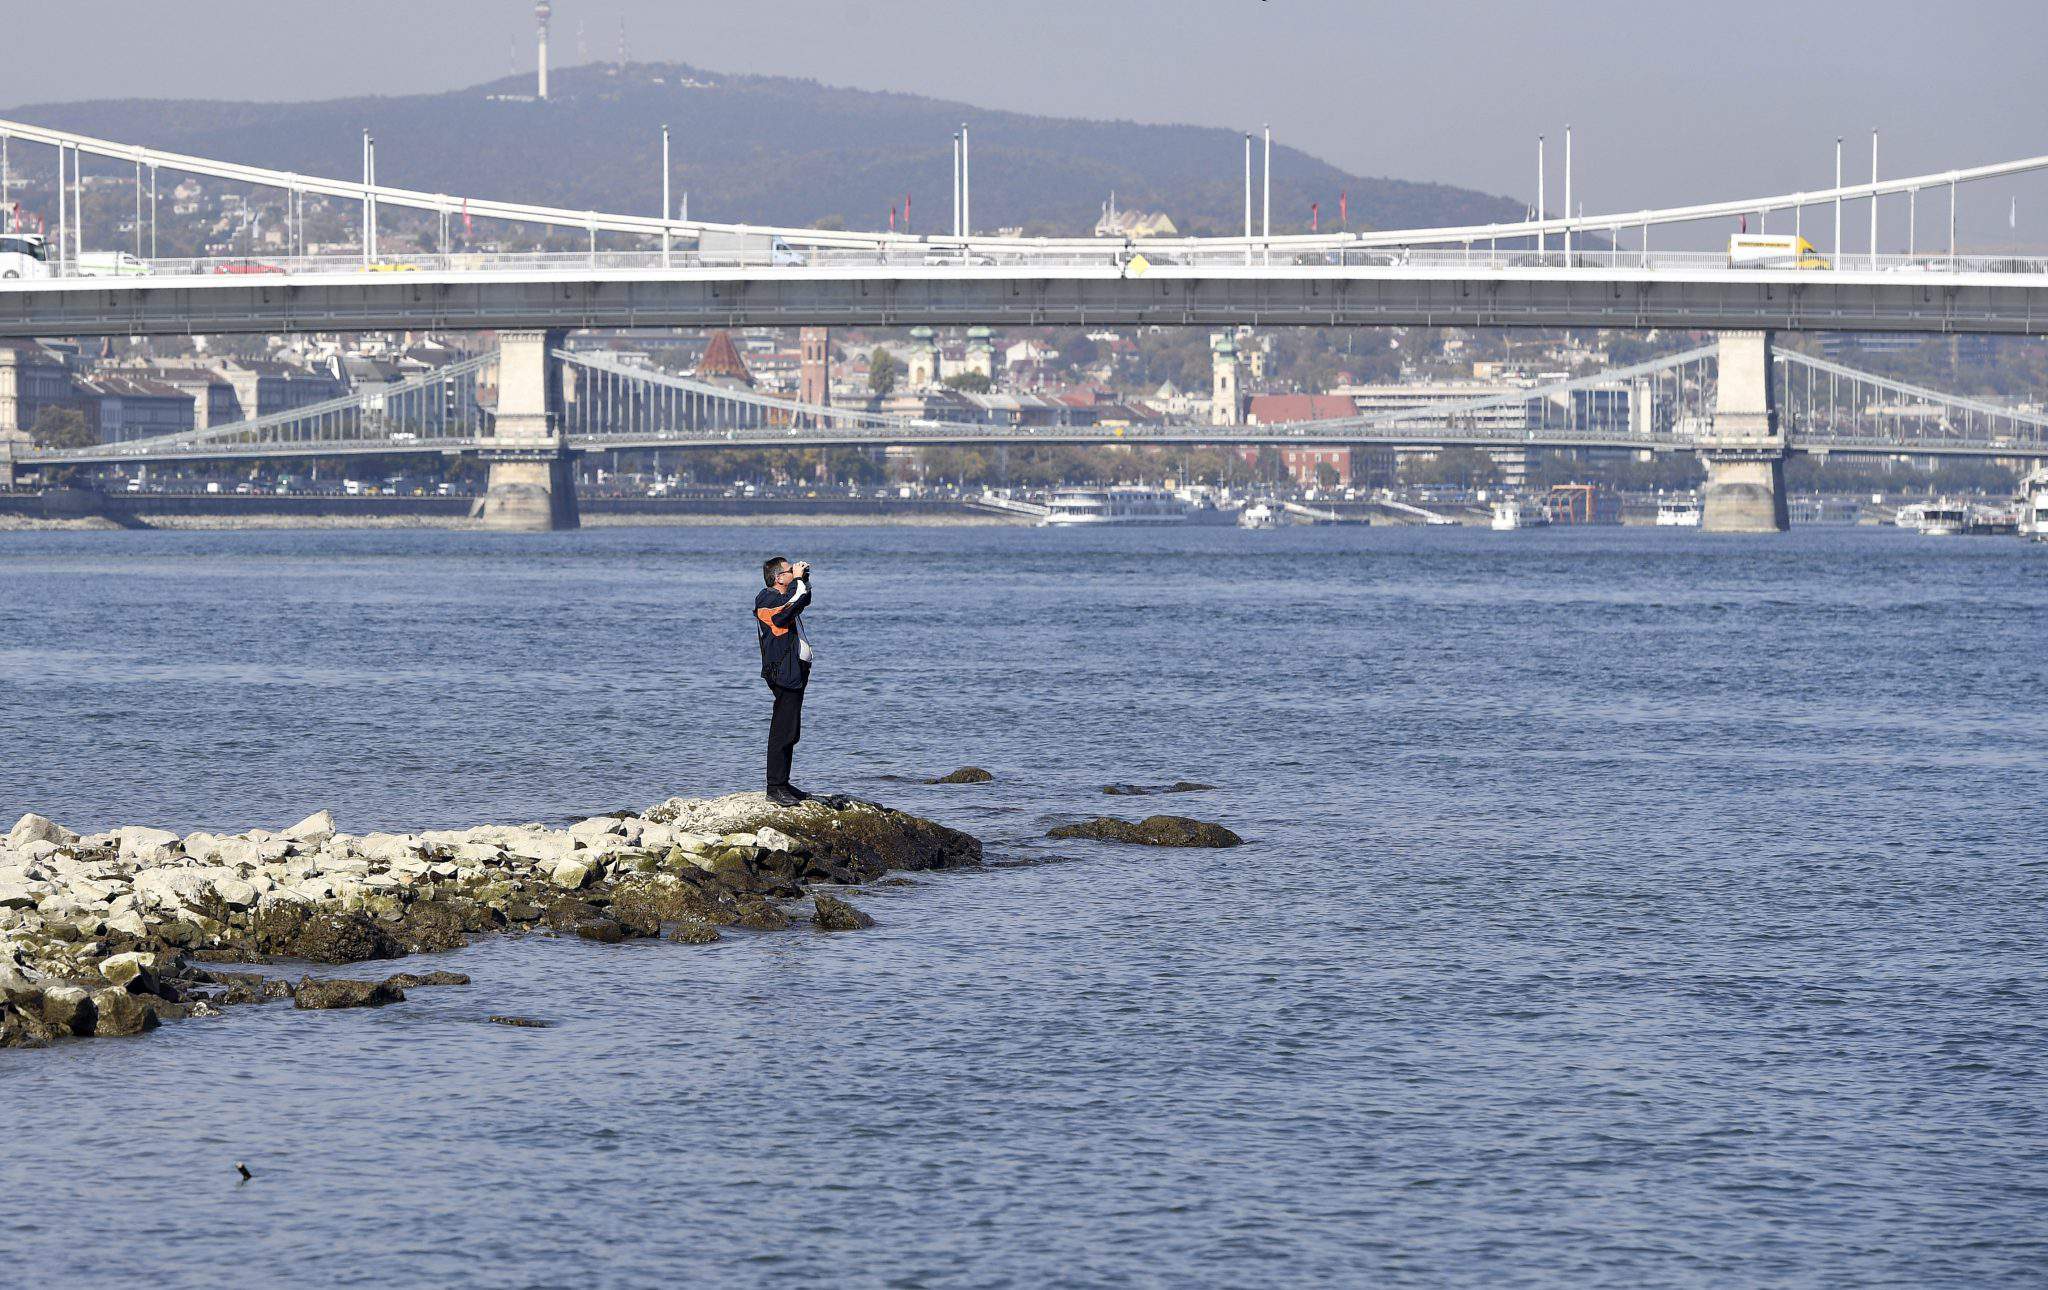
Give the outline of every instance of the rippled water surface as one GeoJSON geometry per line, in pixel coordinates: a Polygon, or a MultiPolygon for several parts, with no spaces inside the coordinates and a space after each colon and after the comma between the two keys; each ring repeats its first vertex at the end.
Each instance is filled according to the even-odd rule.
{"type": "Polygon", "coordinates": [[[798,781],[883,798],[983,836],[991,864],[854,896],[881,924],[863,935],[737,933],[715,947],[493,938],[437,960],[476,979],[375,1012],[243,1008],[141,1037],[0,1054],[0,1282],[28,1285],[1700,1285],[2038,1286],[2048,1280],[2048,835],[2047,550],[2012,541],[1815,530],[1759,540],[1684,532],[1126,531],[693,528],[514,537],[443,533],[0,534],[0,815],[35,808],[74,826],[275,827],[325,805],[352,831],[546,819],[756,785],[766,712],[747,615],[766,553],[818,562],[817,664],[798,781]],[[1098,811],[1186,810],[1250,838],[1236,851],[1178,853],[1043,839],[1048,826],[1098,811]],[[1101,784],[1187,777],[1216,789],[1172,798],[1104,798],[1101,784]],[[971,761],[997,781],[944,789],[903,782],[971,761]],[[503,1011],[555,1021],[539,1031],[486,1024],[503,1011]]]}

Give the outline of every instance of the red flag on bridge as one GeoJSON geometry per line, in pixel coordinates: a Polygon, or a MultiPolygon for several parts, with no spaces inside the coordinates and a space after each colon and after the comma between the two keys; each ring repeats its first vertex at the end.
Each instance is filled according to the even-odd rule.
{"type": "Polygon", "coordinates": [[[911,230],[911,196],[907,193],[903,201],[904,231],[908,234],[911,230]]]}
{"type": "Polygon", "coordinates": [[[464,228],[464,232],[466,237],[472,232],[472,220],[468,208],[467,198],[464,198],[462,206],[462,215],[464,228]]]}
{"type": "Polygon", "coordinates": [[[890,231],[894,232],[896,228],[896,219],[897,207],[893,202],[889,210],[888,226],[890,231]]]}
{"type": "Polygon", "coordinates": [[[1348,228],[1348,190],[1340,193],[1340,227],[1348,228]]]}
{"type": "Polygon", "coordinates": [[[1312,202],[1312,232],[1319,230],[1319,202],[1312,202]]]}

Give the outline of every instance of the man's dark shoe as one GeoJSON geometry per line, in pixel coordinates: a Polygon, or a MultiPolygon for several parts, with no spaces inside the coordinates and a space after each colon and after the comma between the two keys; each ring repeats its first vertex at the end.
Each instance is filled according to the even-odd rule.
{"type": "Polygon", "coordinates": [[[792,784],[787,786],[787,791],[794,795],[798,801],[806,801],[817,800],[814,795],[792,784]]]}
{"type": "Polygon", "coordinates": [[[799,804],[805,799],[787,786],[778,785],[769,787],[766,791],[766,796],[775,804],[782,806],[794,806],[799,804]]]}

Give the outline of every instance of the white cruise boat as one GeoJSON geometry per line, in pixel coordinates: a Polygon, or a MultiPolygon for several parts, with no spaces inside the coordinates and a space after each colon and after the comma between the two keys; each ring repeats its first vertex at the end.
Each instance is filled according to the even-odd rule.
{"type": "Polygon", "coordinates": [[[1281,525],[1283,512],[1279,506],[1264,500],[1248,505],[1239,515],[1239,526],[1248,529],[1268,529],[1277,528],[1281,525]]]}
{"type": "Polygon", "coordinates": [[[1509,531],[1546,526],[1551,522],[1548,513],[1540,503],[1520,498],[1502,498],[1492,502],[1492,514],[1491,527],[1494,531],[1509,531]]]}
{"type": "Polygon", "coordinates": [[[2048,541],[2048,470],[2036,472],[2023,481],[2018,505],[2021,536],[2034,541],[2048,541]]]}
{"type": "Polygon", "coordinates": [[[1138,486],[1117,486],[1108,488],[1059,490],[1051,498],[1047,514],[1039,522],[1039,526],[1073,526],[1155,524],[1183,524],[1187,522],[1190,508],[1187,503],[1164,490],[1138,486]]]}
{"type": "Polygon", "coordinates": [[[1953,536],[1963,533],[1970,522],[1967,508],[1960,503],[1943,500],[1928,503],[1921,507],[1917,531],[1926,536],[1953,536]]]}
{"type": "Polygon", "coordinates": [[[1656,520],[1657,527],[1699,527],[1702,522],[1702,507],[1698,500],[1689,496],[1680,498],[1669,498],[1660,502],[1656,520]]]}

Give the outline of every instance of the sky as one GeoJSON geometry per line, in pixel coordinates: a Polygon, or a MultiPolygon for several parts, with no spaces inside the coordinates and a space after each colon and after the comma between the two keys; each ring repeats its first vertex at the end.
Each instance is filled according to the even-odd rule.
{"type": "MultiPolygon", "coordinates": [[[[914,93],[1033,113],[1259,128],[1355,173],[1439,181],[1532,200],[1537,133],[1549,135],[1550,204],[1561,209],[1563,129],[1574,127],[1574,201],[1591,214],[1830,186],[1836,136],[1845,136],[1849,182],[1870,176],[1870,131],[1880,130],[1880,174],[1890,176],[2048,154],[2048,5],[2038,0],[1812,0],[1796,5],[1553,2],[1322,0],[1020,0],[1000,5],[927,0],[554,0],[553,63],[615,58],[623,26],[628,57],[914,93]]],[[[19,103],[114,97],[301,99],[450,90],[535,66],[532,0],[350,0],[344,5],[265,0],[67,0],[32,29],[119,32],[120,40],[12,39],[0,47],[0,102],[19,103]]],[[[1961,217],[1965,242],[2048,246],[2048,176],[1967,189],[1961,217]]],[[[1946,201],[1925,198],[1920,211],[1921,244],[1945,235],[1946,201]]],[[[1903,199],[1882,212],[1884,250],[1906,237],[1903,199]]],[[[1867,244],[1867,214],[1851,213],[1850,249],[1867,244]]]]}

